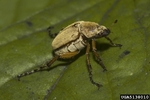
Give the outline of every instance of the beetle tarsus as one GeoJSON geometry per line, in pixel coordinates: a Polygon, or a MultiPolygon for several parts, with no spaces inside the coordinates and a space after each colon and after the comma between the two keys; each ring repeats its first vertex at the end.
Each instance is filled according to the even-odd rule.
{"type": "Polygon", "coordinates": [[[120,47],[121,49],[122,45],[121,44],[117,44],[113,43],[111,39],[109,37],[105,37],[110,43],[112,46],[116,47],[120,47]]]}
{"type": "Polygon", "coordinates": [[[104,86],[100,84],[96,84],[96,87],[97,85],[99,91],[100,87],[104,86]]]}
{"type": "Polygon", "coordinates": [[[121,44],[117,44],[115,45],[121,49],[122,45],[121,44]]]}

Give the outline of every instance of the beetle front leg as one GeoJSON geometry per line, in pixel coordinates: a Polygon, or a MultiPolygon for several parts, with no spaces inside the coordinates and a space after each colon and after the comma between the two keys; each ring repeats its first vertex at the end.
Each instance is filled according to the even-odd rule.
{"type": "Polygon", "coordinates": [[[47,66],[43,66],[38,68],[31,71],[30,71],[17,75],[18,80],[20,81],[20,78],[34,73],[37,72],[50,69],[50,66],[60,57],[56,55],[50,62],[45,65],[47,66]]]}
{"type": "Polygon", "coordinates": [[[89,73],[89,77],[92,84],[96,85],[98,88],[99,89],[102,85],[98,83],[94,82],[92,75],[92,67],[91,66],[89,57],[90,45],[91,44],[87,43],[86,56],[87,68],[89,73]]]}
{"type": "Polygon", "coordinates": [[[121,47],[123,46],[121,44],[117,44],[113,43],[111,39],[109,37],[105,37],[111,44],[113,46],[122,48],[121,47]]]}
{"type": "Polygon", "coordinates": [[[103,69],[103,71],[107,71],[107,70],[101,59],[96,50],[97,50],[96,47],[96,45],[95,40],[92,40],[92,50],[94,54],[94,55],[96,58],[96,59],[103,69]]]}

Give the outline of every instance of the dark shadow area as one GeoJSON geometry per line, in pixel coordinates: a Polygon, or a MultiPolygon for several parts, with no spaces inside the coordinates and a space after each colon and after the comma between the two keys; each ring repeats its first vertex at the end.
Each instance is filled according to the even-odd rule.
{"type": "Polygon", "coordinates": [[[97,51],[104,51],[112,47],[114,46],[112,46],[108,43],[100,43],[96,42],[96,45],[97,51]]]}

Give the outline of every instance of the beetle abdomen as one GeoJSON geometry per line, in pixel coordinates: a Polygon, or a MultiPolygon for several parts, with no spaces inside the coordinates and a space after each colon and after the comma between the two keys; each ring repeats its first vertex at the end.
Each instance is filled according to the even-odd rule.
{"type": "Polygon", "coordinates": [[[86,45],[85,41],[83,39],[81,35],[79,38],[74,41],[70,42],[70,43],[65,45],[59,49],[55,50],[55,54],[60,55],[70,52],[72,52],[79,51],[79,53],[81,49],[82,50],[86,45]]]}

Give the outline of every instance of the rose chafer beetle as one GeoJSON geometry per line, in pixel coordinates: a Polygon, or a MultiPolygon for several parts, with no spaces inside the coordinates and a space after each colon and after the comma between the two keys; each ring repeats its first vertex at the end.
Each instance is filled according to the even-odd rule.
{"type": "Polygon", "coordinates": [[[113,43],[111,39],[107,37],[110,33],[110,30],[104,26],[98,24],[98,23],[86,21],[77,21],[67,26],[66,28],[62,29],[54,39],[52,43],[52,45],[55,55],[49,63],[47,63],[47,65],[36,69],[29,72],[26,72],[21,74],[17,76],[18,78],[19,79],[24,76],[31,74],[35,72],[41,71],[44,69],[50,69],[50,66],[58,59],[69,59],[75,56],[80,53],[81,50],[86,47],[86,54],[85,52],[86,57],[86,61],[89,74],[90,82],[98,87],[98,90],[102,85],[94,81],[92,77],[92,67],[90,63],[89,57],[90,47],[92,47],[92,49],[93,53],[96,58],[96,59],[101,66],[104,70],[105,71],[107,70],[105,66],[102,61],[97,52],[95,40],[103,37],[107,39],[113,47],[114,46],[120,47],[122,46],[121,44],[117,44],[113,43]],[[92,46],[89,45],[91,44],[92,46]]]}

